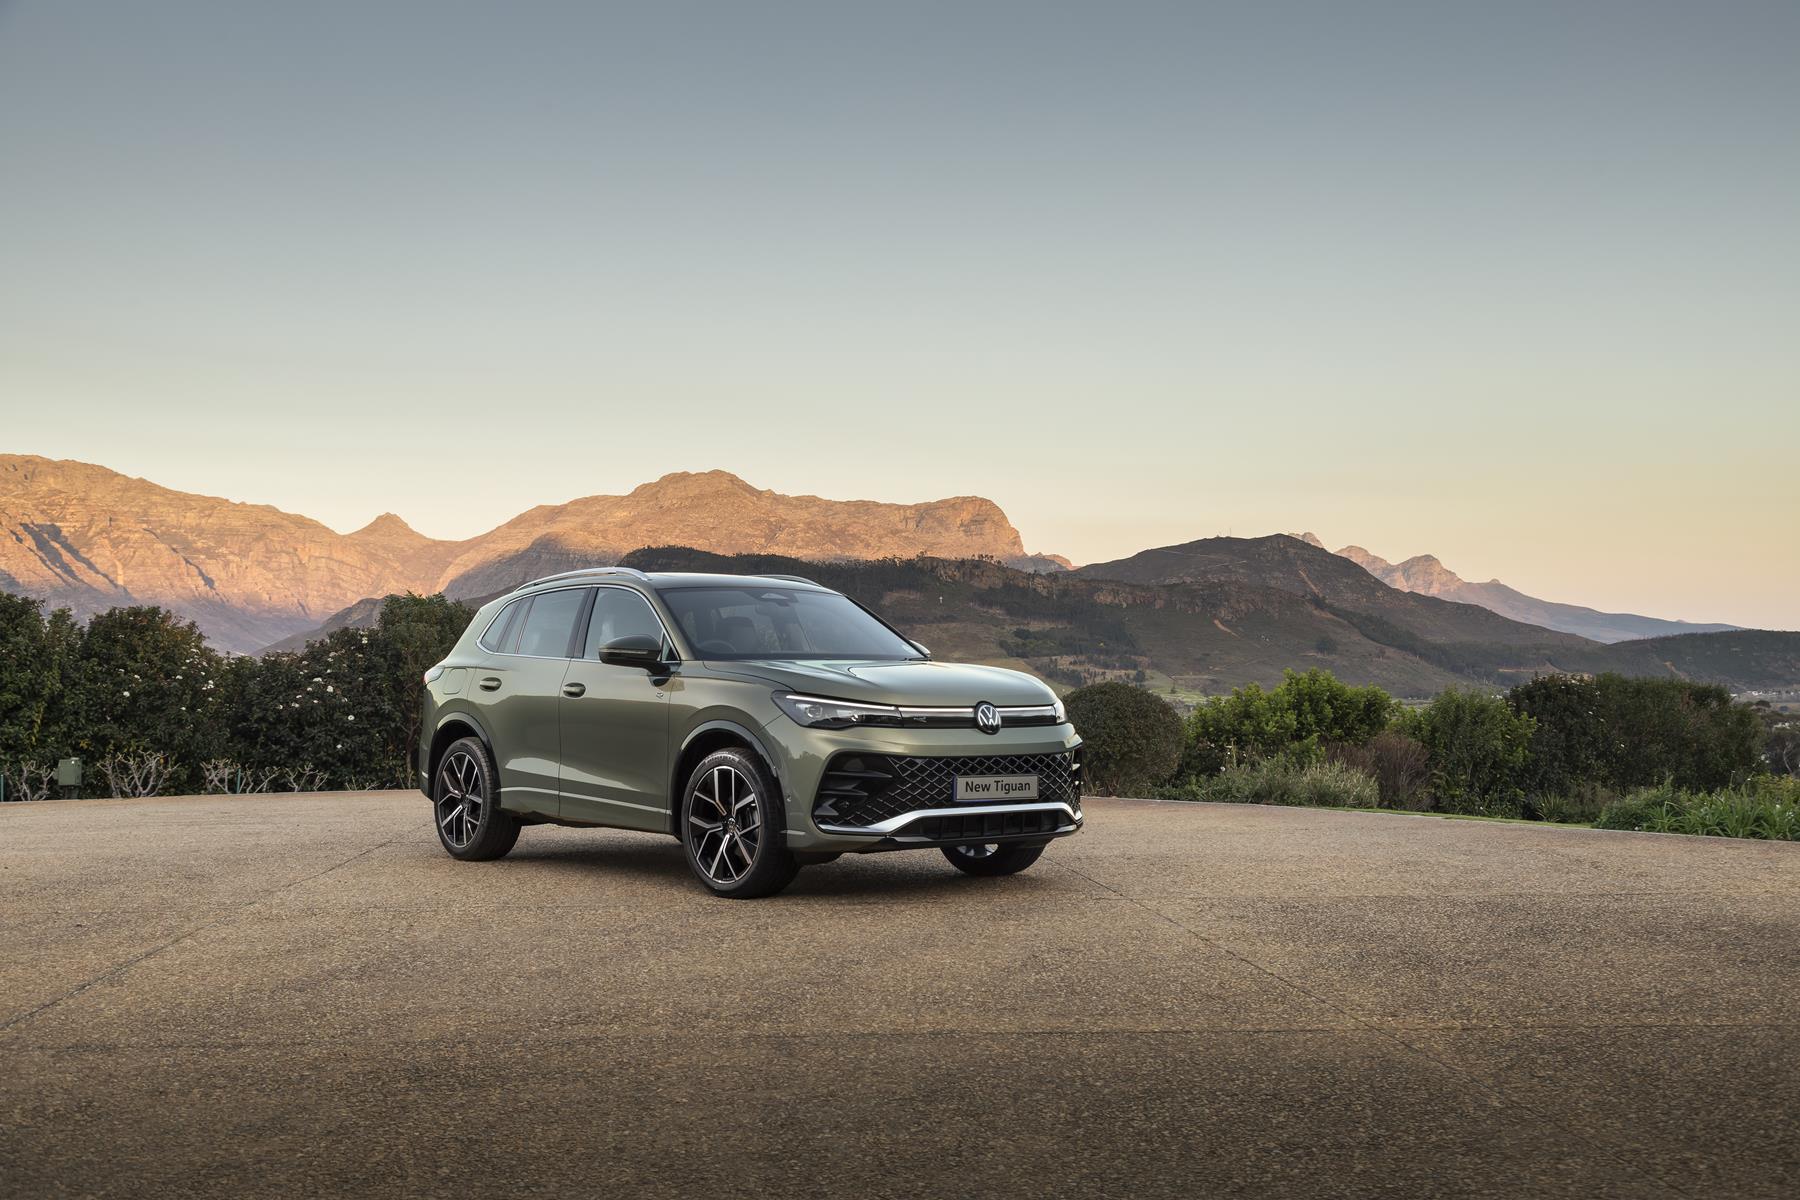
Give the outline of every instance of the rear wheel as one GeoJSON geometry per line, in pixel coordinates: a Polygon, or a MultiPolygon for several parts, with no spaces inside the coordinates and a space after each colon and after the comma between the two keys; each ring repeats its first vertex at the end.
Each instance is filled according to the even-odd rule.
{"type": "Polygon", "coordinates": [[[781,797],[765,769],[751,754],[737,749],[724,749],[708,756],[695,767],[684,790],[681,814],[681,837],[690,865],[701,882],[716,894],[733,899],[769,896],[788,886],[800,868],[787,845],[781,797]]]}
{"type": "Polygon", "coordinates": [[[1021,872],[1037,861],[1045,847],[1043,843],[1033,844],[1012,843],[945,846],[942,852],[949,862],[963,872],[977,876],[1003,876],[1021,872]]]}
{"type": "Polygon", "coordinates": [[[440,759],[433,790],[435,824],[441,844],[452,856],[465,861],[496,860],[509,852],[516,842],[520,828],[519,818],[499,806],[497,776],[485,746],[478,738],[468,737],[454,742],[440,759]]]}

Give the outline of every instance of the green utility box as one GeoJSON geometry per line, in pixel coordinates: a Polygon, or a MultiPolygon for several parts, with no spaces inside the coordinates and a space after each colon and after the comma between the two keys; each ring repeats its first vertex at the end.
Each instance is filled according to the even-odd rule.
{"type": "Polygon", "coordinates": [[[79,757],[68,757],[59,760],[57,768],[57,783],[65,798],[73,798],[80,788],[83,776],[83,763],[79,757]]]}

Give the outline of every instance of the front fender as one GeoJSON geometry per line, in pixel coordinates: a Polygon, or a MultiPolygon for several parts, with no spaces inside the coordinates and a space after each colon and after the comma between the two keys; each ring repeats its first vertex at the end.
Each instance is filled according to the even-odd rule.
{"type": "Polygon", "coordinates": [[[680,765],[693,744],[711,733],[728,732],[748,742],[768,766],[784,796],[788,794],[785,762],[771,750],[769,741],[761,731],[754,730],[742,721],[719,717],[703,720],[688,731],[671,761],[671,776],[669,793],[672,810],[679,807],[682,783],[680,765]]]}

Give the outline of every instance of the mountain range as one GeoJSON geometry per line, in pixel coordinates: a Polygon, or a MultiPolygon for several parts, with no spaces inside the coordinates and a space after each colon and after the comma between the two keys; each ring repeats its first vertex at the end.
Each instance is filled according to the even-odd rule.
{"type": "MultiPolygon", "coordinates": [[[[1352,561],[1388,585],[1401,590],[1477,605],[1513,619],[1607,643],[1691,633],[1727,632],[1739,628],[1728,624],[1687,622],[1623,613],[1611,613],[1574,605],[1542,600],[1525,594],[1495,579],[1484,582],[1468,582],[1447,568],[1437,557],[1425,553],[1394,564],[1354,544],[1334,552],[1352,561]]],[[[1303,533],[1299,538],[1323,550],[1324,544],[1312,533],[1303,533]]]]}
{"type": "Polygon", "coordinates": [[[1379,683],[1401,695],[1427,695],[1457,683],[1496,684],[1548,670],[1612,670],[1718,680],[1741,690],[1800,682],[1800,635],[1696,626],[1541,602],[1497,583],[1467,584],[1428,556],[1393,565],[1353,546],[1330,553],[1311,535],[1201,539],[1073,569],[1066,559],[1028,553],[1006,515],[989,500],[968,496],[910,505],[780,495],[721,471],[670,474],[621,496],[595,496],[534,508],[477,537],[455,542],[428,538],[391,513],[348,535],[279,509],[178,492],[85,463],[0,455],[0,589],[39,596],[84,616],[121,604],[156,603],[196,622],[218,647],[239,652],[294,648],[332,627],[372,623],[383,595],[408,590],[479,599],[556,570],[621,562],[666,567],[698,563],[813,574],[873,604],[939,649],[960,657],[1022,665],[1067,683],[1110,677],[1142,678],[1193,692],[1214,693],[1245,682],[1275,682],[1286,667],[1324,666],[1350,681],[1379,683]],[[1670,635],[1621,642],[1631,632],[1670,635]]]}
{"type": "Polygon", "coordinates": [[[483,534],[461,541],[428,539],[391,513],[348,535],[277,508],[179,492],[86,463],[0,454],[0,589],[36,596],[84,617],[117,605],[157,604],[193,621],[222,649],[248,653],[316,627],[333,614],[363,599],[407,590],[463,597],[501,590],[525,579],[579,566],[613,563],[640,545],[680,544],[718,553],[777,553],[805,559],[935,556],[992,558],[1027,569],[1062,570],[1067,560],[1026,554],[1019,533],[995,503],[972,495],[916,504],[831,500],[759,490],[725,471],[669,474],[622,496],[593,496],[532,509],[483,534]]]}

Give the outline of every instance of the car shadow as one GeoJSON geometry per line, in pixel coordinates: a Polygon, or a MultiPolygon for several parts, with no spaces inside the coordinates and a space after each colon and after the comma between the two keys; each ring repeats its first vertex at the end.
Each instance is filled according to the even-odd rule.
{"type": "MultiPolygon", "coordinates": [[[[962,874],[933,852],[921,850],[888,854],[846,855],[832,862],[805,867],[782,896],[831,898],[948,895],[994,891],[996,884],[1019,894],[1061,891],[1056,875],[1027,873],[1002,879],[985,879],[962,874]]],[[[582,843],[529,847],[522,841],[505,862],[560,873],[605,872],[616,877],[690,884],[699,892],[682,848],[674,840],[615,839],[600,835],[582,843]]]]}

